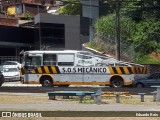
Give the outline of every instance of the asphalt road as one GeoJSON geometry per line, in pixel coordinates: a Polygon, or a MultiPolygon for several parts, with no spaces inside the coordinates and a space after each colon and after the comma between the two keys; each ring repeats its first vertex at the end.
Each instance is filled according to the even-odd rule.
{"type": "Polygon", "coordinates": [[[6,109],[23,110],[40,110],[57,111],[160,111],[160,107],[158,106],[148,106],[136,105],[132,105],[116,104],[107,105],[101,104],[102,105],[90,104],[70,104],[63,103],[59,104],[0,104],[0,108],[1,110],[6,109]]]}

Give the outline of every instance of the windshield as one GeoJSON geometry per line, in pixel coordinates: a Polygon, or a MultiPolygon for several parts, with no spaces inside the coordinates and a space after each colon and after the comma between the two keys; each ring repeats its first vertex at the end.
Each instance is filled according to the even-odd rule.
{"type": "Polygon", "coordinates": [[[26,55],[25,57],[25,61],[24,65],[27,66],[35,66],[33,67],[41,66],[41,56],[30,56],[26,55]]]}
{"type": "Polygon", "coordinates": [[[6,61],[8,62],[4,62],[3,65],[18,65],[14,62],[12,62],[6,61]]]}

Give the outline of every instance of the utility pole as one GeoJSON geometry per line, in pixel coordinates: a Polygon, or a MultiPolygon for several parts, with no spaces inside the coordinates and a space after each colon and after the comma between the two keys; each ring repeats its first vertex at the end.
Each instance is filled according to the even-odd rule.
{"type": "Polygon", "coordinates": [[[115,22],[116,28],[115,26],[116,32],[115,30],[116,34],[116,59],[119,60],[120,60],[120,53],[121,55],[120,48],[120,13],[119,15],[120,7],[120,0],[116,0],[116,24],[115,22]]]}
{"type": "Polygon", "coordinates": [[[40,6],[39,5],[37,6],[38,8],[39,21],[38,27],[39,29],[38,28],[39,32],[39,49],[41,50],[42,45],[40,44],[42,44],[41,37],[41,27],[40,24],[41,24],[40,20],[41,22],[40,17],[40,6]]]}

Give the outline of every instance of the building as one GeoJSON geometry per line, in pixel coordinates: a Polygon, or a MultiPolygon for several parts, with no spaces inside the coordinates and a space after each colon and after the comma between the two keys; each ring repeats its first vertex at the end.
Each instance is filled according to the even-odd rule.
{"type": "Polygon", "coordinates": [[[42,47],[44,46],[48,46],[53,49],[75,49],[80,50],[81,48],[81,43],[82,45],[80,38],[80,16],[68,16],[60,15],[44,14],[42,13],[35,16],[35,24],[39,30],[40,27],[39,33],[40,31],[40,36],[38,40],[37,38],[37,43],[40,42],[40,46],[42,47]]]}
{"type": "Polygon", "coordinates": [[[16,26],[0,26],[0,36],[0,56],[4,58],[4,56],[16,56],[18,57],[20,52],[23,50],[27,50],[44,49],[50,49],[54,50],[61,49],[61,50],[66,49],[81,50],[82,48],[82,44],[86,42],[84,39],[88,35],[87,31],[89,26],[87,24],[89,19],[85,18],[81,18],[80,16],[70,16],[58,15],[54,15],[47,13],[40,13],[34,17],[34,22],[32,22],[32,24],[27,26],[26,24],[21,25],[20,27],[16,26]],[[82,26],[79,24],[83,24],[82,26]],[[7,52],[10,51],[12,52],[7,52]]]}
{"type": "Polygon", "coordinates": [[[99,4],[98,0],[93,0],[93,4],[89,5],[88,6],[88,1],[87,3],[83,3],[83,12],[82,16],[73,16],[53,15],[45,12],[45,6],[49,5],[54,4],[54,1],[50,0],[46,1],[36,0],[2,0],[2,3],[5,9],[7,18],[0,18],[1,19],[0,26],[0,31],[4,31],[0,33],[0,56],[4,58],[4,56],[15,56],[19,57],[19,53],[23,50],[46,49],[66,49],[81,50],[82,46],[82,44],[88,42],[92,31],[91,30],[94,21],[98,18],[100,14],[99,9],[99,4]],[[34,19],[30,20],[29,18],[26,23],[19,20],[23,20],[25,14],[30,14],[35,15],[34,19]],[[90,9],[90,6],[92,10],[91,10],[89,13],[87,9],[90,9]],[[91,12],[93,9],[94,13],[95,14],[91,13],[91,12]],[[11,51],[12,52],[7,52],[7,51],[11,51]]]}
{"type": "Polygon", "coordinates": [[[4,8],[5,14],[10,17],[24,17],[29,14],[32,17],[39,13],[45,13],[47,12],[46,9],[47,6],[53,6],[54,4],[54,0],[0,0],[2,1],[2,5],[4,8]]]}
{"type": "Polygon", "coordinates": [[[82,17],[85,17],[89,19],[89,34],[88,39],[91,41],[93,38],[94,30],[94,26],[93,26],[97,19],[98,18],[102,16],[107,15],[108,13],[109,4],[104,0],[81,0],[82,8],[82,17]]]}

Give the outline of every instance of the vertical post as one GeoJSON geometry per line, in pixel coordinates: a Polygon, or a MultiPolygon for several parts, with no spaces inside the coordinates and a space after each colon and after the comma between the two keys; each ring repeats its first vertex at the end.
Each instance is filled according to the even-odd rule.
{"type": "Polygon", "coordinates": [[[156,93],[153,93],[153,102],[157,101],[156,100],[156,93]]]}
{"type": "Polygon", "coordinates": [[[117,93],[116,96],[116,103],[120,103],[120,94],[117,93]]]}
{"type": "Polygon", "coordinates": [[[157,87],[157,94],[156,98],[157,96],[157,101],[159,101],[160,103],[160,87],[157,87]]]}
{"type": "Polygon", "coordinates": [[[37,7],[38,7],[39,20],[39,27],[38,25],[39,29],[39,48],[41,51],[41,30],[40,21],[40,17],[39,10],[40,12],[39,8],[39,4],[37,7]]]}
{"type": "Polygon", "coordinates": [[[116,28],[115,26],[116,30],[116,59],[119,60],[120,60],[120,16],[119,12],[120,8],[120,1],[118,0],[116,0],[116,28]]]}
{"type": "Polygon", "coordinates": [[[144,94],[141,94],[141,102],[144,102],[144,94]]]}
{"type": "MultiPolygon", "coordinates": [[[[40,23],[40,19],[39,21],[39,48],[41,51],[41,29],[40,26],[41,28],[40,23]]],[[[39,15],[40,15],[40,14],[39,13],[39,15]]]]}
{"type": "Polygon", "coordinates": [[[83,99],[84,96],[80,95],[79,98],[79,103],[82,103],[83,99]]]}
{"type": "Polygon", "coordinates": [[[156,97],[157,91],[152,92],[151,93],[153,96],[153,102],[157,101],[156,100],[156,97]]]}
{"type": "Polygon", "coordinates": [[[101,94],[102,91],[101,88],[97,88],[96,94],[99,94],[99,96],[97,96],[97,100],[96,103],[101,104],[102,103],[101,94]]]}
{"type": "Polygon", "coordinates": [[[22,8],[23,10],[23,14],[26,13],[25,6],[25,5],[24,3],[22,8]]]}
{"type": "Polygon", "coordinates": [[[92,20],[92,5],[91,0],[89,0],[90,9],[89,12],[89,41],[92,41],[93,37],[93,33],[92,20]]]}

